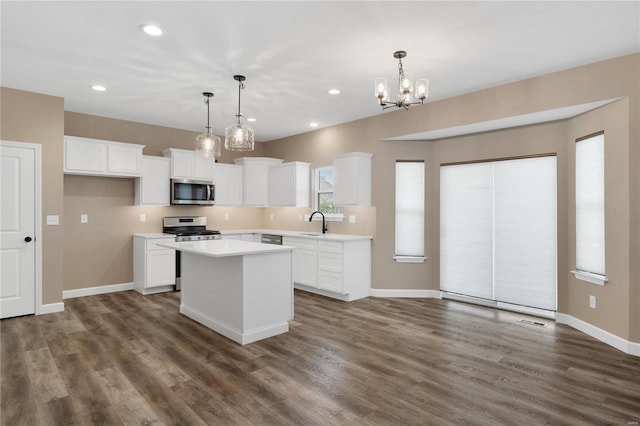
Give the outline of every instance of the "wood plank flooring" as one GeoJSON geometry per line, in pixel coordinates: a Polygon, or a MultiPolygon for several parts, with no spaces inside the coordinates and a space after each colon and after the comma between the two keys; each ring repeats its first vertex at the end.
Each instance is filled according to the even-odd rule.
{"type": "Polygon", "coordinates": [[[1,378],[1,425],[502,425],[564,424],[569,425],[637,425],[640,420],[640,359],[621,352],[571,328],[548,320],[534,319],[547,324],[546,328],[517,322],[526,316],[457,302],[432,299],[368,299],[346,303],[303,292],[295,293],[295,319],[288,333],[242,347],[179,314],[179,292],[143,296],[133,291],[65,300],[65,312],[0,321],[1,378]]]}

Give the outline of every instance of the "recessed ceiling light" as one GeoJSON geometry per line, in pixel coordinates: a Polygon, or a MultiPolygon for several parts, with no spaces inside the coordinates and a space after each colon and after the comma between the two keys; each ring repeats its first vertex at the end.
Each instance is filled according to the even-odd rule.
{"type": "Polygon", "coordinates": [[[95,84],[90,87],[95,91],[99,91],[101,92],[106,91],[106,87],[102,85],[96,84],[95,84]]]}
{"type": "Polygon", "coordinates": [[[246,119],[248,120],[247,121],[251,122],[255,122],[256,120],[256,118],[250,117],[246,119]]]}
{"type": "Polygon", "coordinates": [[[153,36],[159,36],[163,35],[163,31],[158,27],[154,25],[150,24],[140,25],[140,29],[147,34],[153,36]]]}
{"type": "Polygon", "coordinates": [[[338,89],[331,89],[327,91],[329,92],[328,93],[332,95],[336,95],[340,93],[340,90],[338,89]]]}
{"type": "Polygon", "coordinates": [[[311,127],[318,127],[319,124],[316,122],[310,122],[309,125],[311,127]]]}

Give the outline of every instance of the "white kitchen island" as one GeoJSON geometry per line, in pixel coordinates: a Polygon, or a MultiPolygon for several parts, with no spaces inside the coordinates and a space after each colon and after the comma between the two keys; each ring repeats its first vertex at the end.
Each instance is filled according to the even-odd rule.
{"type": "Polygon", "coordinates": [[[289,320],[293,319],[292,247],[257,243],[237,240],[220,240],[185,242],[167,242],[159,245],[181,251],[181,277],[182,281],[180,311],[184,315],[241,344],[246,344],[289,331],[289,320]]]}

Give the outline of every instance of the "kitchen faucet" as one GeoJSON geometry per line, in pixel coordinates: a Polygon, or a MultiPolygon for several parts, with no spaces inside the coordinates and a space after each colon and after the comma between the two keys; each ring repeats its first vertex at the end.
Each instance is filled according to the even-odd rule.
{"type": "Polygon", "coordinates": [[[325,217],[323,213],[319,211],[314,211],[310,216],[309,218],[309,222],[311,222],[313,217],[316,213],[319,213],[322,217],[322,233],[325,234],[327,230],[327,227],[325,223],[325,217]]]}

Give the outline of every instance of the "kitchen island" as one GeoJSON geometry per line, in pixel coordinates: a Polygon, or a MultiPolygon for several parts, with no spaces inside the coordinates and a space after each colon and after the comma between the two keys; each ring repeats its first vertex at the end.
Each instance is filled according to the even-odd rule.
{"type": "Polygon", "coordinates": [[[289,320],[293,319],[292,247],[266,244],[235,240],[208,240],[208,241],[174,242],[159,244],[160,246],[181,251],[181,270],[182,284],[180,310],[182,314],[243,345],[279,334],[287,332],[289,328],[289,320]]]}

